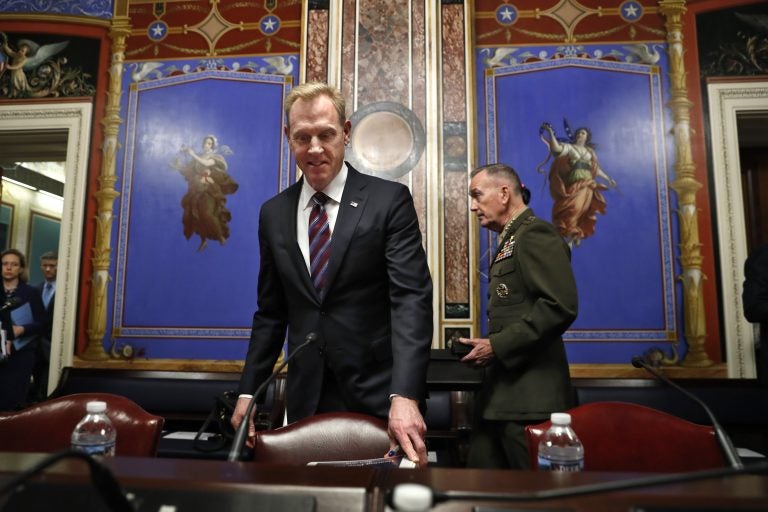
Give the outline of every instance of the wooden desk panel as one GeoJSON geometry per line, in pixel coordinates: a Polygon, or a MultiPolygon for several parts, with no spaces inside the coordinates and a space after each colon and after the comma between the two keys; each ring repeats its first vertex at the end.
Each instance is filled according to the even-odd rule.
{"type": "MultiPolygon", "coordinates": [[[[604,484],[631,478],[647,478],[649,475],[593,472],[570,473],[442,468],[385,470],[365,468],[305,467],[266,465],[247,462],[231,463],[226,461],[119,457],[104,460],[123,487],[140,493],[142,489],[160,489],[177,490],[194,489],[219,492],[238,491],[309,494],[316,496],[318,512],[381,512],[385,510],[384,498],[387,490],[401,483],[419,483],[439,492],[446,491],[465,493],[528,493],[584,485],[604,484]]],[[[482,505],[500,510],[565,510],[575,512],[628,512],[635,506],[663,506],[680,512],[716,508],[729,511],[768,510],[768,475],[744,474],[696,481],[545,500],[491,501],[476,498],[451,500],[440,503],[432,510],[439,512],[472,512],[475,506],[482,505]]],[[[88,478],[88,467],[81,460],[64,460],[47,470],[43,481],[82,483],[88,478]]],[[[45,457],[38,454],[5,454],[0,454],[0,478],[4,483],[11,476],[29,468],[45,457]]]]}
{"type": "MultiPolygon", "coordinates": [[[[306,467],[261,465],[248,462],[231,463],[224,461],[155,458],[118,457],[104,459],[104,463],[113,473],[123,488],[140,495],[142,489],[167,489],[172,491],[190,489],[225,492],[235,490],[260,491],[291,494],[312,494],[316,498],[317,512],[358,512],[371,510],[370,500],[376,473],[374,469],[364,468],[306,467]]],[[[81,460],[68,459],[51,466],[45,473],[44,481],[71,483],[82,483],[87,480],[89,473],[87,465],[81,460]]],[[[31,467],[46,457],[40,454],[18,454],[0,453],[0,476],[3,484],[8,477],[31,467]]]]}
{"type": "MultiPolygon", "coordinates": [[[[634,506],[663,506],[673,510],[692,512],[714,507],[723,511],[768,510],[768,474],[757,475],[745,474],[687,482],[550,499],[539,499],[504,501],[473,499],[451,499],[438,503],[432,510],[440,512],[472,512],[474,507],[480,505],[501,510],[559,510],[577,512],[630,512],[634,506]]],[[[377,491],[391,489],[400,483],[417,483],[425,485],[437,491],[450,491],[454,493],[526,493],[622,481],[630,479],[647,478],[652,475],[596,472],[570,473],[498,470],[474,470],[443,468],[436,468],[425,471],[402,470],[391,472],[377,482],[377,491]]],[[[383,503],[383,493],[375,499],[383,503]]],[[[664,476],[654,474],[658,479],[664,476]]]]}

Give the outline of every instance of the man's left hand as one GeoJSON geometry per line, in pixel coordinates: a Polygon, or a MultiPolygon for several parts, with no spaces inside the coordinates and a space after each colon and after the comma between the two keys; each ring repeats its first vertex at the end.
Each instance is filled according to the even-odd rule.
{"type": "Polygon", "coordinates": [[[400,396],[393,396],[389,412],[388,431],[390,439],[390,451],[394,450],[399,446],[406,457],[420,467],[426,467],[428,460],[424,436],[426,432],[426,425],[420,411],[416,400],[400,396]]]}

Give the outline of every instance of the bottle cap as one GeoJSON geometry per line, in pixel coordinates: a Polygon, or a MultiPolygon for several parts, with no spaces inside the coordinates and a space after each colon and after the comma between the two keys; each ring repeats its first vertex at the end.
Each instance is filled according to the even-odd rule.
{"type": "Polygon", "coordinates": [[[102,401],[92,401],[87,403],[86,407],[87,413],[100,413],[106,411],[106,402],[102,401]]]}
{"type": "Polygon", "coordinates": [[[430,488],[420,484],[406,483],[396,485],[393,492],[392,500],[395,510],[409,512],[420,512],[430,510],[432,503],[432,492],[430,488]]]}
{"type": "Polygon", "coordinates": [[[571,416],[567,413],[551,413],[551,423],[558,425],[570,425],[571,421],[571,416]]]}

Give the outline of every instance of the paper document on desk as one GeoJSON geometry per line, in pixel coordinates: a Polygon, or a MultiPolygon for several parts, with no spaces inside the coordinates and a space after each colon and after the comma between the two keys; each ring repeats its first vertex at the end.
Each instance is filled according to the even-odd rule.
{"type": "MultiPolygon", "coordinates": [[[[163,439],[189,440],[194,440],[198,433],[190,431],[172,431],[174,432],[169,432],[163,435],[163,439]]],[[[201,440],[205,441],[212,437],[216,436],[216,433],[202,432],[199,437],[201,440]]]]}
{"type": "Polygon", "coordinates": [[[765,458],[766,456],[759,452],[754,451],[750,449],[738,447],[737,450],[739,457],[754,458],[765,458]]]}
{"type": "Polygon", "coordinates": [[[406,457],[402,456],[396,456],[392,457],[385,457],[369,459],[364,459],[341,461],[314,461],[307,464],[309,466],[326,466],[349,467],[375,467],[398,468],[415,468],[415,464],[406,457]]]}

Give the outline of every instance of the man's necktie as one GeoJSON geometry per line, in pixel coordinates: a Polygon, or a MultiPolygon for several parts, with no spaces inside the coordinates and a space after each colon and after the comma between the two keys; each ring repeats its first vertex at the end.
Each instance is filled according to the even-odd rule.
{"type": "Polygon", "coordinates": [[[43,298],[44,306],[47,307],[50,302],[52,295],[53,290],[50,282],[46,282],[45,287],[44,285],[43,298]]]}
{"type": "Polygon", "coordinates": [[[329,222],[327,214],[325,210],[324,205],[328,198],[325,194],[318,192],[312,198],[313,206],[310,213],[308,231],[309,238],[310,272],[313,283],[317,291],[321,294],[325,283],[325,273],[328,265],[330,250],[331,234],[329,222]]]}

